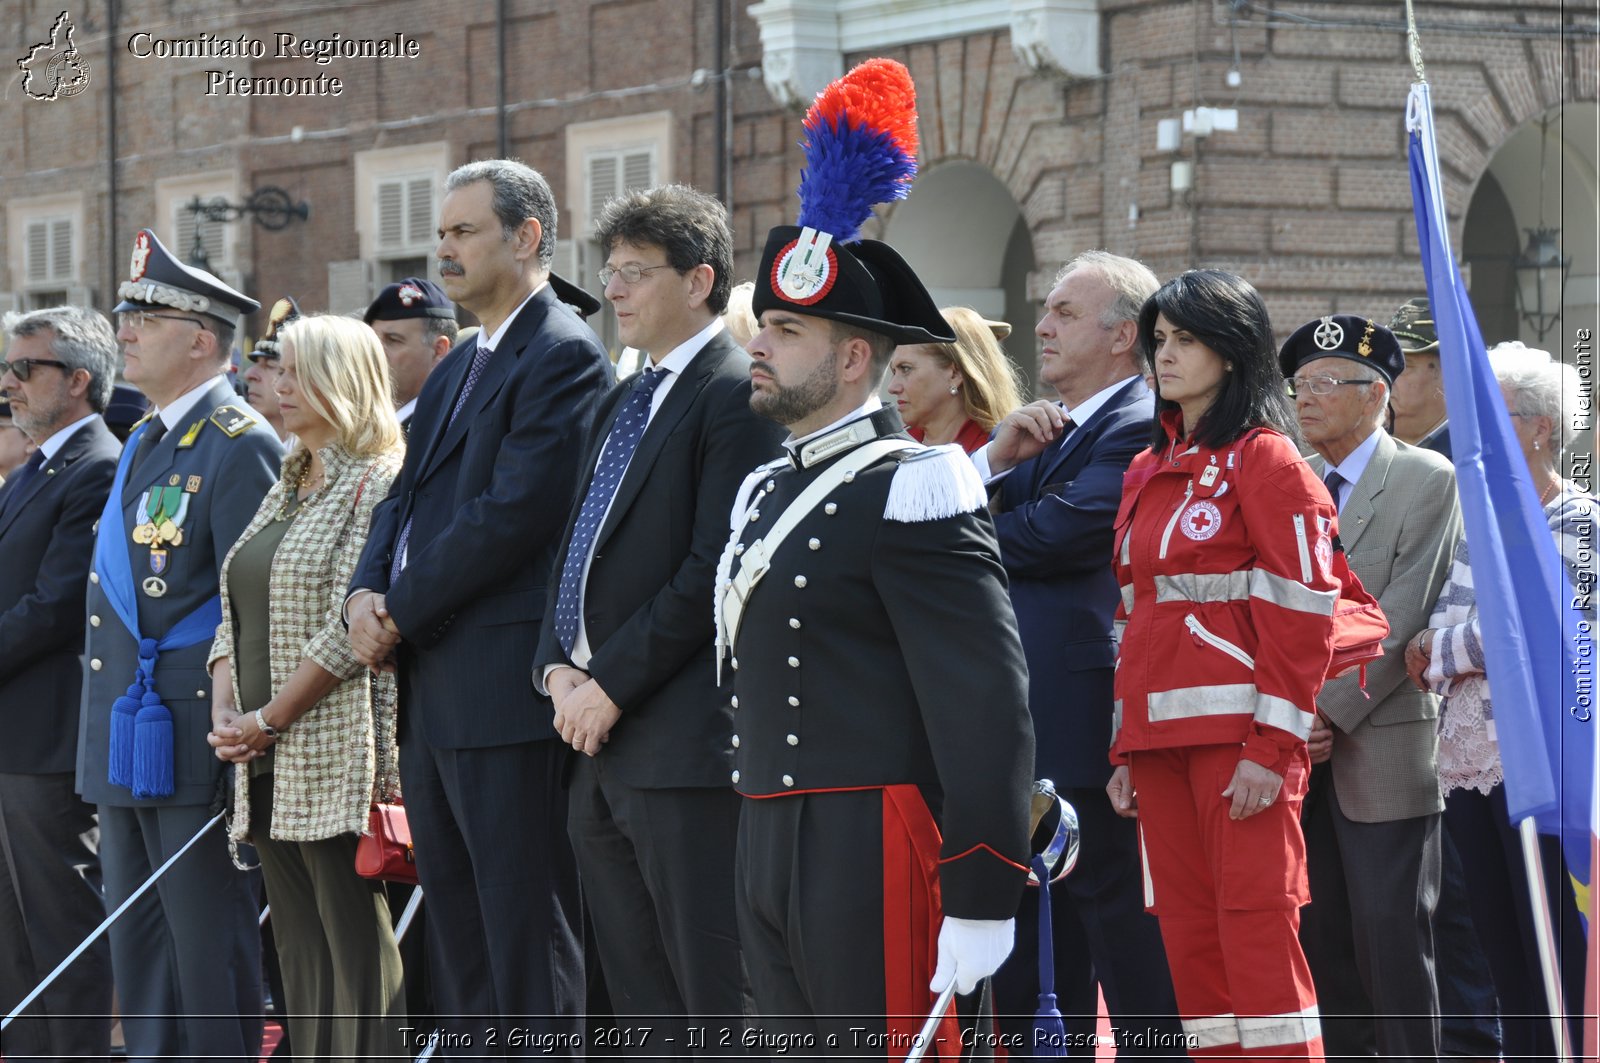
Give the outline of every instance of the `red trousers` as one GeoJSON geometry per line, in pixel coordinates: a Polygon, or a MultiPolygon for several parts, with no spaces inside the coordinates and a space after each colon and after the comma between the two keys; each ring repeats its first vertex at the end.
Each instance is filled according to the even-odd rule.
{"type": "Polygon", "coordinates": [[[1232,799],[1223,798],[1241,756],[1238,744],[1138,751],[1130,756],[1130,774],[1136,792],[1147,876],[1146,907],[1159,919],[1184,1033],[1189,1037],[1191,1057],[1322,1058],[1323,1049],[1312,977],[1298,940],[1299,908],[1309,900],[1300,812],[1310,768],[1303,751],[1291,764],[1277,800],[1257,814],[1236,822],[1228,817],[1232,799]]]}

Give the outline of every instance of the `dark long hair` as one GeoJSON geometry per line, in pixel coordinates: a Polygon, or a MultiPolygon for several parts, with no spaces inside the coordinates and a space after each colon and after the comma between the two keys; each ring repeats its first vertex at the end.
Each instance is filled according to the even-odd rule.
{"type": "MultiPolygon", "coordinates": [[[[1217,396],[1196,425],[1185,425],[1200,446],[1223,448],[1254,427],[1271,427],[1298,441],[1298,426],[1278,363],[1277,347],[1266,308],[1254,286],[1234,273],[1212,269],[1190,270],[1166,282],[1143,304],[1138,321],[1140,349],[1148,365],[1154,367],[1153,336],[1157,315],[1164,316],[1175,327],[1188,331],[1233,367],[1224,374],[1217,396]]],[[[1177,403],[1161,397],[1157,379],[1156,419],[1152,432],[1152,447],[1160,449],[1168,440],[1160,414],[1179,408],[1177,403]]]]}

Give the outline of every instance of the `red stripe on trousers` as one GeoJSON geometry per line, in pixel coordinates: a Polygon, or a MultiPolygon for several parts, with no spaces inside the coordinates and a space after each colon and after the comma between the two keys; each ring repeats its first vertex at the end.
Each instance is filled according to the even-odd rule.
{"type": "MultiPolygon", "coordinates": [[[[938,869],[941,834],[917,786],[905,784],[882,788],[882,862],[886,1021],[891,1057],[906,1054],[932,1007],[934,996],[928,988],[937,958],[937,941],[941,915],[938,869]]],[[[925,1058],[959,1059],[959,1034],[954,1006],[941,1024],[925,1058]]]]}

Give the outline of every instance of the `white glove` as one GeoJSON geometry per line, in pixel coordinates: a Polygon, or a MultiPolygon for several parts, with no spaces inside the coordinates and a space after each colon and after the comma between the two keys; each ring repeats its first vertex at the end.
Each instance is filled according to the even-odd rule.
{"type": "Polygon", "coordinates": [[[930,991],[940,994],[954,979],[957,993],[963,995],[971,993],[982,979],[993,974],[1012,951],[1014,940],[1014,919],[998,920],[961,919],[947,916],[943,921],[938,941],[937,968],[930,984],[930,991]]]}

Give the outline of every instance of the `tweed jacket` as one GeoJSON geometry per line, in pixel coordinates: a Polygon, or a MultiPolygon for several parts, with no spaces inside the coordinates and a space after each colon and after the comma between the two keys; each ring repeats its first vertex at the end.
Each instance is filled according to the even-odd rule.
{"type": "MultiPolygon", "coordinates": [[[[274,756],[274,795],[270,837],[282,841],[312,841],[365,830],[370,803],[398,793],[398,753],[395,741],[395,694],[392,676],[373,677],[355,657],[341,615],[345,591],[365,543],[373,507],[385,496],[401,462],[399,452],[363,460],[334,444],[320,451],[325,467],[325,486],[306,499],[273,558],[269,579],[269,653],[272,690],[280,690],[306,657],[343,681],[277,739],[274,756]]],[[[284,459],[281,479],[267,492],[254,518],[222,562],[220,585],[223,617],[208,662],[232,655],[235,636],[229,584],[231,562],[241,546],[278,517],[310,455],[298,449],[284,459]]],[[[230,836],[246,841],[250,821],[248,771],[234,772],[234,808],[230,836]]],[[[233,699],[243,713],[262,707],[240,704],[237,668],[233,670],[233,699]]]]}
{"type": "MultiPolygon", "coordinates": [[[[1443,806],[1437,766],[1437,696],[1419,690],[1405,677],[1405,644],[1423,629],[1447,576],[1462,526],[1453,466],[1435,452],[1399,443],[1383,432],[1368,466],[1351,490],[1339,516],[1339,532],[1350,566],[1368,591],[1375,595],[1392,629],[1383,644],[1385,655],[1368,667],[1364,695],[1353,674],[1326,682],[1316,702],[1335,728],[1331,765],[1340,808],[1350,820],[1366,823],[1385,822],[1440,812],[1443,806]]],[[[1326,474],[1325,462],[1315,455],[1308,460],[1319,479],[1326,474]]]]}

